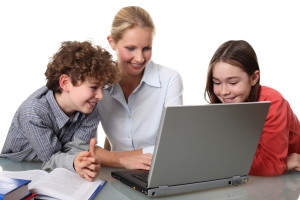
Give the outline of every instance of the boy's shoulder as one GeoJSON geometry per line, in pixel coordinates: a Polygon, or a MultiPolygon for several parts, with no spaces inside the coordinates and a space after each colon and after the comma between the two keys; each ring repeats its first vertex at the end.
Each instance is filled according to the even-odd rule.
{"type": "Polygon", "coordinates": [[[49,99],[47,96],[51,95],[48,93],[53,91],[49,90],[46,86],[43,86],[31,94],[20,106],[18,110],[23,113],[27,113],[29,114],[35,112],[45,112],[49,111],[50,104],[49,103],[49,99]]]}

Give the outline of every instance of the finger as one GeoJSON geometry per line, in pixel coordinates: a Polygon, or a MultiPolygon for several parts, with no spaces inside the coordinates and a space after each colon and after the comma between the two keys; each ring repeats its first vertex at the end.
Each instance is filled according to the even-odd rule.
{"type": "Polygon", "coordinates": [[[90,164],[85,166],[84,168],[85,168],[92,171],[96,171],[100,169],[100,164],[98,164],[90,163],[90,164]]]}
{"type": "Polygon", "coordinates": [[[93,178],[88,175],[85,173],[83,175],[84,178],[91,182],[93,181],[93,178]]]}
{"type": "Polygon", "coordinates": [[[149,153],[147,154],[143,154],[143,157],[147,159],[152,159],[153,155],[149,153]]]}
{"type": "Polygon", "coordinates": [[[83,152],[80,152],[77,156],[79,160],[81,160],[85,157],[89,157],[90,156],[90,152],[86,151],[81,151],[83,152]]]}
{"type": "Polygon", "coordinates": [[[86,168],[92,164],[90,161],[82,161],[78,163],[77,166],[79,168],[82,170],[84,168],[86,168]]]}
{"type": "Polygon", "coordinates": [[[149,153],[145,154],[146,155],[150,156],[148,157],[153,157],[153,154],[149,153]]]}
{"type": "Polygon", "coordinates": [[[137,169],[148,170],[150,170],[150,165],[140,164],[137,166],[137,169]]]}
{"type": "Polygon", "coordinates": [[[96,158],[94,157],[88,156],[90,157],[84,157],[83,156],[82,161],[88,161],[92,163],[98,163],[96,158]]]}
{"type": "Polygon", "coordinates": [[[85,177],[87,177],[91,180],[92,180],[97,177],[98,173],[98,171],[92,171],[87,169],[83,169],[83,170],[85,177]]]}
{"type": "Polygon", "coordinates": [[[144,154],[146,155],[142,155],[140,159],[140,162],[147,165],[151,165],[152,159],[152,154],[144,154]]]}
{"type": "Polygon", "coordinates": [[[146,159],[145,161],[144,159],[144,164],[148,166],[150,166],[152,161],[151,159],[146,159]]]}
{"type": "Polygon", "coordinates": [[[95,138],[92,138],[90,141],[90,152],[93,154],[91,155],[95,155],[95,147],[97,142],[95,138]]]}
{"type": "Polygon", "coordinates": [[[150,166],[148,165],[144,165],[142,169],[145,170],[150,170],[150,166]]]}
{"type": "Polygon", "coordinates": [[[87,166],[87,169],[91,171],[98,172],[99,171],[101,167],[100,164],[91,164],[87,166]]]}
{"type": "Polygon", "coordinates": [[[90,152],[80,152],[75,158],[74,163],[75,167],[81,167],[83,161],[84,162],[91,162],[88,160],[84,158],[88,158],[89,155],[90,157],[90,152]]]}

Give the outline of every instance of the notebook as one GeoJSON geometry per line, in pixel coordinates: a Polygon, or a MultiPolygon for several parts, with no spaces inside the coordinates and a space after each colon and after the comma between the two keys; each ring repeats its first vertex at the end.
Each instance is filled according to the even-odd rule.
{"type": "Polygon", "coordinates": [[[168,106],[163,109],[160,125],[152,160],[150,171],[140,170],[130,170],[114,171],[111,175],[119,181],[148,196],[155,197],[194,191],[242,184],[247,183],[249,179],[248,174],[252,163],[269,108],[271,102],[249,102],[248,103],[193,105],[168,106]]]}

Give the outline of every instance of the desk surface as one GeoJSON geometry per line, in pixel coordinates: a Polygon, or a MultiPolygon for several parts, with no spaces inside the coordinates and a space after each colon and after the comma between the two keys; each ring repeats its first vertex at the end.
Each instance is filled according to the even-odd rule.
{"type": "MultiPolygon", "coordinates": [[[[248,200],[277,200],[281,199],[288,200],[300,200],[299,196],[300,194],[300,173],[296,172],[290,172],[281,176],[269,177],[260,177],[250,176],[250,180],[247,184],[238,186],[232,186],[221,188],[195,192],[182,194],[173,196],[169,196],[158,198],[148,198],[130,188],[115,180],[110,176],[110,172],[117,169],[103,167],[99,175],[99,179],[105,180],[109,181],[98,194],[95,199],[132,200],[155,199],[170,199],[174,200],[178,199],[193,200],[208,200],[248,200]]],[[[6,159],[0,159],[0,171],[21,171],[35,169],[41,169],[41,162],[17,162],[6,159]]]]}

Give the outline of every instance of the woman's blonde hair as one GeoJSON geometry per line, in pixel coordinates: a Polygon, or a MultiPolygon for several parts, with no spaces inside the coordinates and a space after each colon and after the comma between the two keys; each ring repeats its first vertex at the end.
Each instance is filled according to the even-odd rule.
{"type": "Polygon", "coordinates": [[[130,7],[125,7],[123,8],[116,14],[112,23],[111,32],[111,36],[114,41],[117,42],[121,39],[122,39],[123,33],[128,29],[132,28],[136,26],[145,28],[149,28],[152,32],[153,33],[155,33],[155,28],[154,24],[150,15],[147,11],[140,7],[134,6],[128,6],[130,7]]]}

